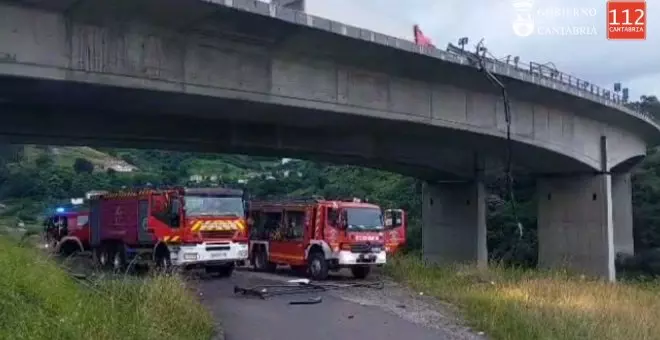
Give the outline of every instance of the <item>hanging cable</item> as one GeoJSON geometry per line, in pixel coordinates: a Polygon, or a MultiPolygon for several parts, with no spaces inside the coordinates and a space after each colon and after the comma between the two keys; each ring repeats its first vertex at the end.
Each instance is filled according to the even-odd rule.
{"type": "Polygon", "coordinates": [[[479,66],[479,70],[483,72],[492,84],[500,88],[504,106],[506,129],[506,147],[507,151],[506,162],[506,182],[514,220],[518,229],[519,238],[523,238],[523,226],[518,217],[517,208],[513,185],[514,181],[513,174],[513,152],[512,148],[513,142],[511,138],[511,127],[512,119],[510,109],[510,104],[507,90],[505,85],[493,74],[486,68],[484,61],[487,50],[483,45],[483,39],[481,39],[476,47],[476,55],[479,66]],[[479,53],[483,51],[483,55],[479,53]]]}

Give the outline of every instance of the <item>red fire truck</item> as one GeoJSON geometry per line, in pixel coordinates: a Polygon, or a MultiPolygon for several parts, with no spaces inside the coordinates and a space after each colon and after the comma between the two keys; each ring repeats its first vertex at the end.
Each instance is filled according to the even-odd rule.
{"type": "Polygon", "coordinates": [[[407,217],[405,211],[401,209],[389,209],[384,212],[385,230],[385,249],[388,254],[393,254],[395,253],[405,246],[406,242],[407,226],[407,217]]]}
{"type": "Polygon", "coordinates": [[[90,214],[91,244],[95,257],[100,265],[107,268],[121,269],[131,262],[151,264],[164,268],[175,266],[185,268],[204,267],[207,272],[227,276],[232,274],[236,261],[245,261],[248,256],[248,246],[247,227],[245,219],[245,203],[242,190],[219,188],[174,188],[170,189],[154,189],[131,192],[121,192],[100,194],[90,199],[90,214]]]}
{"type": "Polygon", "coordinates": [[[55,213],[47,217],[44,223],[46,240],[49,247],[52,247],[54,252],[64,256],[69,256],[79,252],[90,250],[90,236],[88,219],[89,215],[89,211],[85,209],[65,208],[61,207],[56,209],[55,213]]]}
{"type": "Polygon", "coordinates": [[[382,213],[379,206],[354,200],[350,201],[332,201],[319,198],[258,201],[251,201],[249,205],[250,237],[250,259],[256,271],[273,271],[277,264],[289,265],[295,270],[308,273],[311,278],[319,280],[325,279],[329,272],[349,267],[356,278],[363,278],[367,276],[374,265],[382,265],[386,263],[385,240],[385,230],[382,213]]]}

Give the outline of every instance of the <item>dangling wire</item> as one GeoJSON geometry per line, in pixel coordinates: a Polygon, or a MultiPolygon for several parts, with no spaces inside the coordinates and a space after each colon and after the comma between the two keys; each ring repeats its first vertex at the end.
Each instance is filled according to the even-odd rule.
{"type": "Polygon", "coordinates": [[[505,170],[506,174],[507,189],[511,203],[512,214],[518,229],[519,238],[523,238],[523,226],[518,217],[517,208],[513,185],[514,181],[513,174],[513,152],[512,148],[513,142],[511,138],[511,127],[512,119],[510,111],[510,104],[507,90],[504,84],[493,74],[486,68],[484,61],[484,55],[487,51],[483,44],[483,39],[481,39],[477,45],[475,54],[479,65],[479,70],[483,72],[494,85],[500,88],[504,106],[506,126],[507,153],[506,166],[505,170]],[[483,55],[479,53],[483,51],[483,55]]]}

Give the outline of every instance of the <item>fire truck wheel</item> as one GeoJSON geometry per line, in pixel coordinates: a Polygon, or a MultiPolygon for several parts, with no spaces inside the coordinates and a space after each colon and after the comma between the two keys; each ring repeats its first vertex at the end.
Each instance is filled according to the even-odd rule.
{"type": "Polygon", "coordinates": [[[234,271],[235,267],[236,266],[232,263],[225,267],[223,271],[223,276],[227,277],[231,277],[234,271]]]}
{"type": "Polygon", "coordinates": [[[109,245],[103,244],[102,245],[95,249],[95,254],[97,261],[97,263],[101,269],[108,269],[110,265],[110,250],[108,246],[109,245]]]}
{"type": "Polygon", "coordinates": [[[327,262],[323,253],[319,251],[314,252],[309,256],[308,261],[309,274],[312,279],[317,280],[324,280],[328,277],[329,269],[328,262],[327,262]]]}
{"type": "Polygon", "coordinates": [[[275,271],[276,267],[277,266],[273,263],[268,261],[268,255],[266,251],[262,248],[255,250],[256,254],[254,264],[254,268],[256,271],[260,271],[269,272],[275,271]]]}
{"type": "Polygon", "coordinates": [[[353,266],[355,267],[351,267],[351,271],[354,277],[358,279],[363,279],[367,277],[369,275],[371,268],[370,266],[353,266]]]}
{"type": "Polygon", "coordinates": [[[214,274],[219,277],[230,277],[233,273],[235,267],[236,266],[233,263],[222,265],[206,266],[205,269],[206,273],[210,274],[214,274]]]}
{"type": "Polygon", "coordinates": [[[115,271],[121,271],[125,268],[126,264],[126,258],[125,249],[123,245],[120,244],[113,247],[113,251],[114,255],[112,259],[112,266],[115,271]]]}
{"type": "Polygon", "coordinates": [[[169,273],[172,269],[172,265],[170,255],[168,252],[164,251],[158,251],[155,257],[155,261],[156,269],[165,273],[169,273]]]}

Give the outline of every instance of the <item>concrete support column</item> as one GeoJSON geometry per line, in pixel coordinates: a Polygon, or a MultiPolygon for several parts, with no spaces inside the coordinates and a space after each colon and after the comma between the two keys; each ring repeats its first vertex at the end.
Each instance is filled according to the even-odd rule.
{"type": "Polygon", "coordinates": [[[558,268],[562,267],[590,275],[604,277],[611,281],[615,280],[613,235],[612,180],[610,174],[601,174],[554,178],[539,179],[537,184],[538,204],[538,232],[539,252],[538,261],[539,267],[550,268],[558,268]]]}
{"type": "Polygon", "coordinates": [[[470,182],[435,183],[426,182],[423,187],[422,227],[423,243],[423,258],[427,261],[437,264],[464,263],[475,263],[481,266],[487,266],[486,225],[486,197],[484,185],[480,179],[470,182]]]}
{"type": "Polygon", "coordinates": [[[623,254],[634,255],[633,221],[632,206],[632,192],[631,177],[629,173],[627,174],[612,174],[612,193],[613,225],[613,239],[615,254],[621,253],[623,254]]]}

